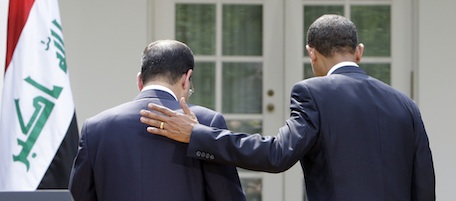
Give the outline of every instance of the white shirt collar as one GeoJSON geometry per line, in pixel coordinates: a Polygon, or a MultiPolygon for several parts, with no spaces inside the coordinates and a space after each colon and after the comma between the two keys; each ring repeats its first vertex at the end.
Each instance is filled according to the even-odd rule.
{"type": "Polygon", "coordinates": [[[159,85],[148,85],[144,87],[141,91],[141,92],[146,90],[150,90],[151,89],[164,91],[170,94],[174,97],[176,101],[178,100],[176,96],[169,88],[159,85]]]}
{"type": "Polygon", "coordinates": [[[328,75],[332,74],[334,71],[342,67],[347,66],[353,66],[360,67],[354,62],[350,62],[346,61],[348,62],[341,62],[337,64],[330,69],[327,74],[328,75]]]}

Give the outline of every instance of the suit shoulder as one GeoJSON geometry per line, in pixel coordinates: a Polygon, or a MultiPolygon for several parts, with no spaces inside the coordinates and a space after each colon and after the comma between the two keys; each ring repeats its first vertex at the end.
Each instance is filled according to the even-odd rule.
{"type": "Polygon", "coordinates": [[[88,121],[97,122],[112,120],[115,116],[116,118],[114,119],[121,118],[125,118],[131,116],[139,116],[139,111],[141,107],[144,107],[143,104],[138,103],[137,101],[132,101],[124,103],[123,103],[119,105],[112,107],[102,111],[95,115],[87,119],[88,121]]]}
{"type": "Polygon", "coordinates": [[[294,86],[310,86],[322,84],[326,83],[331,79],[327,76],[322,76],[320,77],[315,77],[309,78],[299,81],[294,84],[294,86]]]}
{"type": "Polygon", "coordinates": [[[328,79],[325,75],[324,77],[314,77],[302,80],[295,83],[292,88],[292,91],[300,91],[304,89],[308,90],[317,87],[321,87],[325,85],[329,84],[328,79]]]}
{"type": "Polygon", "coordinates": [[[205,107],[194,105],[189,105],[191,110],[193,111],[201,124],[213,126],[221,128],[226,128],[226,121],[221,113],[215,111],[211,109],[205,107]]]}
{"type": "Polygon", "coordinates": [[[196,105],[189,105],[190,109],[198,116],[199,115],[205,114],[203,115],[210,115],[214,116],[220,113],[213,110],[202,106],[196,105]]]}

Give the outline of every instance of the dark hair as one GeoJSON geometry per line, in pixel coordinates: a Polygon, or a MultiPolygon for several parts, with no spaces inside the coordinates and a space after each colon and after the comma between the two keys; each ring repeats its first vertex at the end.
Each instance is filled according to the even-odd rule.
{"type": "Polygon", "coordinates": [[[358,44],[358,36],[357,32],[356,27],[350,20],[342,16],[336,15],[323,15],[310,25],[307,35],[307,44],[311,47],[315,48],[319,53],[326,57],[330,57],[335,53],[354,53],[358,44]]]}
{"type": "Polygon", "coordinates": [[[141,69],[142,78],[143,84],[150,80],[153,80],[158,77],[162,77],[166,78],[169,84],[175,84],[183,74],[188,72],[188,70],[194,68],[194,59],[193,54],[191,50],[188,46],[181,42],[173,40],[158,40],[148,45],[145,49],[142,56],[141,69]]]}

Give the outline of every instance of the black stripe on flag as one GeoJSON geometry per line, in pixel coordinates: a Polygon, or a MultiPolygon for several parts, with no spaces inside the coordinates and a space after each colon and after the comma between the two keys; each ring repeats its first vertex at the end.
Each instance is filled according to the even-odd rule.
{"type": "Polygon", "coordinates": [[[76,113],[74,113],[71,123],[63,140],[57,152],[48,169],[42,179],[37,189],[67,189],[69,181],[70,174],[73,163],[74,158],[77,154],[79,139],[79,134],[77,122],[76,117],[76,113]]]}

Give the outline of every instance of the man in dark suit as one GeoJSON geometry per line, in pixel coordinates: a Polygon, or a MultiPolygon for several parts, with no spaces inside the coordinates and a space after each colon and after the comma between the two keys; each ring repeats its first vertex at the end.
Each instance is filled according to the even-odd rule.
{"type": "Polygon", "coordinates": [[[312,201],[366,201],[415,200],[424,201],[435,200],[435,178],[432,158],[427,135],[418,108],[410,98],[380,81],[369,76],[358,66],[365,46],[359,44],[355,25],[345,17],[334,15],[324,15],[315,21],[309,28],[306,48],[310,57],[314,73],[317,77],[298,82],[292,89],[291,98],[291,115],[277,135],[272,137],[264,137],[258,134],[233,133],[227,130],[212,128],[197,124],[197,119],[182,102],[185,115],[153,104],[149,107],[166,115],[154,114],[146,110],[141,111],[141,122],[151,125],[147,131],[183,142],[189,142],[188,155],[200,159],[199,153],[211,154],[215,157],[208,160],[226,164],[230,164],[249,169],[270,172],[283,172],[300,160],[303,169],[308,199],[312,201]],[[162,122],[168,126],[163,129],[154,128],[162,122]]]}
{"type": "MultiPolygon", "coordinates": [[[[178,98],[188,99],[193,90],[191,81],[194,65],[194,59],[192,51],[183,43],[172,40],[162,40],[151,43],[143,52],[141,71],[138,75],[138,86],[141,92],[134,100],[107,110],[87,120],[83,126],[79,150],[72,170],[69,188],[76,201],[166,201],[191,201],[220,200],[230,201],[245,200],[235,166],[220,165],[213,162],[186,157],[187,144],[177,142],[161,136],[150,135],[146,130],[146,125],[139,123],[139,111],[146,108],[150,102],[178,110],[180,109],[178,98]]],[[[200,120],[201,123],[211,127],[226,128],[226,122],[221,114],[203,107],[194,105],[189,107],[200,120]]],[[[209,154],[204,156],[211,160],[214,156],[209,154]]]]}

